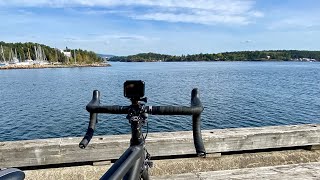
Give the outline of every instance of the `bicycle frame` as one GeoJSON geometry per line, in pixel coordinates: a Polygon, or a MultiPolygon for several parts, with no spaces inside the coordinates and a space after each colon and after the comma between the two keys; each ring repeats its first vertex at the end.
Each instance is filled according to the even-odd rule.
{"type": "Polygon", "coordinates": [[[132,100],[132,104],[129,111],[127,118],[131,124],[131,134],[132,134],[130,142],[130,146],[115,163],[102,177],[102,180],[107,179],[116,180],[120,179],[131,180],[135,180],[140,179],[140,174],[142,179],[149,180],[149,176],[148,171],[149,165],[146,161],[145,148],[145,140],[142,133],[142,128],[145,122],[147,117],[142,114],[144,110],[142,105],[137,101],[132,100]]]}
{"type": "Polygon", "coordinates": [[[0,170],[0,179],[5,180],[22,180],[26,177],[25,176],[24,172],[18,169],[14,168],[10,168],[8,169],[0,170]]]}
{"type": "Polygon", "coordinates": [[[130,146],[114,164],[102,177],[102,180],[106,179],[110,180],[116,179],[114,180],[123,179],[127,179],[134,180],[139,179],[140,173],[142,177],[142,179],[147,180],[149,179],[148,170],[149,169],[142,169],[140,168],[144,166],[145,161],[144,142],[143,144],[130,146]],[[142,173],[140,172],[143,171],[142,173]]]}

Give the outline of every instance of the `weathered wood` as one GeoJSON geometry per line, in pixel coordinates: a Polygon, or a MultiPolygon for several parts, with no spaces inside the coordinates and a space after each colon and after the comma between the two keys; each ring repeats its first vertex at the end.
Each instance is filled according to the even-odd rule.
{"type": "Polygon", "coordinates": [[[320,162],[320,151],[311,151],[300,149],[295,150],[283,150],[279,151],[259,152],[244,153],[240,154],[223,155],[218,158],[188,158],[168,159],[158,160],[154,162],[154,167],[150,171],[153,176],[169,175],[176,174],[192,173],[210,171],[214,171],[235,169],[259,167],[268,166],[273,166],[289,164],[294,164],[314,162],[320,162]]]}
{"type": "Polygon", "coordinates": [[[297,146],[316,145],[320,144],[320,124],[308,124],[306,125],[300,125],[278,126],[273,126],[253,128],[241,128],[227,129],[207,131],[203,131],[203,137],[205,144],[206,149],[210,152],[219,152],[238,151],[249,150],[264,149],[273,148],[292,147],[297,146]]]}
{"type": "MultiPolygon", "coordinates": [[[[301,149],[299,150],[278,151],[266,152],[248,153],[240,154],[224,155],[219,158],[196,158],[196,157],[172,159],[158,160],[154,160],[154,167],[148,170],[153,179],[162,176],[172,179],[176,177],[176,174],[183,174],[178,176],[182,179],[192,179],[190,178],[181,178],[187,173],[192,173],[196,176],[199,172],[218,171],[236,169],[251,168],[276,166],[290,164],[297,164],[313,162],[320,162],[320,151],[310,151],[301,149]]],[[[26,175],[26,180],[55,180],[59,179],[76,180],[80,179],[85,180],[99,179],[110,167],[110,165],[100,166],[83,165],[77,166],[55,168],[41,169],[25,171],[26,175]]],[[[222,178],[228,179],[224,175],[222,178]]],[[[301,179],[307,179],[307,175],[306,178],[301,179]]]]}
{"type": "Polygon", "coordinates": [[[93,164],[91,165],[96,166],[102,166],[111,165],[112,164],[111,161],[96,161],[98,162],[93,162],[93,164]]]}
{"type": "MultiPolygon", "coordinates": [[[[130,135],[116,135],[112,136],[104,136],[94,137],[86,149],[80,149],[78,145],[82,138],[63,138],[49,139],[33,140],[9,142],[0,142],[0,167],[12,167],[31,166],[79,162],[112,160],[119,158],[129,145],[130,135]]],[[[208,153],[216,153],[236,151],[262,149],[314,145],[320,145],[320,125],[313,124],[311,125],[275,126],[269,127],[247,128],[242,128],[215,130],[206,130],[201,133],[208,153]]],[[[195,150],[191,131],[183,132],[149,133],[147,141],[147,148],[152,156],[165,156],[189,154],[195,154],[195,150]]]]}
{"type": "Polygon", "coordinates": [[[186,179],[191,180],[207,180],[211,179],[218,180],[232,179],[243,180],[253,180],[251,179],[260,180],[258,179],[265,180],[265,179],[272,180],[290,179],[294,180],[311,179],[317,180],[320,179],[320,162],[314,163],[296,164],[288,165],[274,166],[268,167],[250,168],[230,170],[218,171],[203,172],[195,173],[189,173],[176,175],[172,175],[159,177],[152,177],[152,179],[157,180],[163,180],[167,179],[174,180],[182,180],[186,179]]]}
{"type": "Polygon", "coordinates": [[[307,149],[312,151],[319,150],[320,150],[320,145],[311,145],[310,147],[309,145],[307,149]]]}
{"type": "Polygon", "coordinates": [[[221,157],[221,153],[208,153],[207,155],[206,153],[206,158],[217,158],[221,157]]]}

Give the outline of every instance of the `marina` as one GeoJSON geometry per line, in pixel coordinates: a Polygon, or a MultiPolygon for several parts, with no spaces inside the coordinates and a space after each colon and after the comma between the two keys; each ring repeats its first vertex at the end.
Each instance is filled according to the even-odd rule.
{"type": "Polygon", "coordinates": [[[78,67],[101,67],[110,66],[107,61],[95,61],[91,59],[93,54],[94,58],[98,57],[97,55],[91,52],[73,49],[73,50],[67,49],[63,50],[33,43],[28,43],[20,44],[22,43],[17,43],[13,45],[2,42],[5,46],[1,45],[0,50],[0,69],[27,69],[50,68],[55,68],[78,67]],[[86,59],[79,62],[77,60],[77,55],[81,59],[83,55],[86,59]],[[77,54],[77,51],[80,51],[80,54],[77,54]],[[87,53],[91,53],[89,57],[87,53]],[[33,51],[30,50],[33,49],[33,51]]]}
{"type": "Polygon", "coordinates": [[[14,52],[12,48],[10,49],[8,58],[6,60],[4,49],[2,45],[1,44],[0,58],[1,56],[0,67],[0,68],[4,66],[8,66],[7,69],[18,68],[23,68],[24,66],[28,66],[29,68],[34,65],[48,65],[52,64],[47,61],[46,56],[44,51],[41,47],[40,45],[36,46],[34,46],[35,56],[35,60],[32,60],[30,54],[29,47],[28,49],[28,53],[27,55],[28,59],[22,60],[22,55],[18,53],[16,49],[15,48],[14,52]],[[19,59],[18,57],[19,55],[19,59]]]}
{"type": "Polygon", "coordinates": [[[63,64],[30,64],[32,65],[25,63],[26,64],[22,63],[24,64],[17,63],[19,64],[10,64],[8,65],[6,64],[2,66],[1,65],[0,63],[0,70],[18,69],[35,69],[52,68],[67,68],[84,67],[107,67],[111,65],[109,64],[104,63],[90,64],[71,64],[67,65],[63,64]]]}
{"type": "Polygon", "coordinates": [[[66,52],[63,50],[54,49],[55,53],[55,59],[52,59],[52,55],[50,61],[48,59],[44,49],[39,45],[33,47],[34,51],[34,59],[32,59],[30,48],[27,48],[27,53],[23,55],[23,52],[18,53],[17,49],[9,48],[7,46],[7,52],[5,52],[4,48],[1,44],[0,55],[0,70],[17,69],[30,69],[53,68],[62,68],[85,67],[102,67],[111,66],[106,61],[101,63],[101,62],[94,63],[80,62],[78,63],[76,58],[77,54],[75,49],[71,55],[71,52],[66,52]],[[58,61],[58,51],[66,61],[62,62],[58,61]],[[70,62],[70,58],[74,58],[72,63],[70,62]]]}

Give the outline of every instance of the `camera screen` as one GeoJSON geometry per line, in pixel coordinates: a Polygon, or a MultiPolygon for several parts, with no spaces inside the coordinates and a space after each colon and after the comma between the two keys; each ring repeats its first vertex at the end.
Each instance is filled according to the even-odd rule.
{"type": "Polygon", "coordinates": [[[124,96],[128,98],[140,98],[144,96],[145,87],[144,86],[144,82],[139,80],[140,81],[126,81],[124,84],[124,96]]]}

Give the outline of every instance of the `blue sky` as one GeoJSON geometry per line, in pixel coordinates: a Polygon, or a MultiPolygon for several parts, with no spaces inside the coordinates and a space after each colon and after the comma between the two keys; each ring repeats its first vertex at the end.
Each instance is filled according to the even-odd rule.
{"type": "Polygon", "coordinates": [[[163,0],[159,1],[151,0],[0,0],[0,40],[8,42],[36,42],[59,48],[79,48],[91,50],[99,53],[119,55],[127,55],[145,52],[152,52],[175,55],[203,53],[215,53],[229,51],[285,49],[312,50],[320,50],[320,1],[316,0],[212,0],[163,0]]]}

